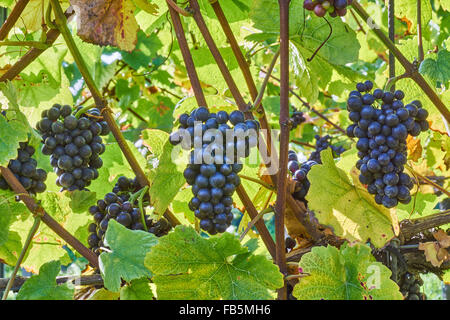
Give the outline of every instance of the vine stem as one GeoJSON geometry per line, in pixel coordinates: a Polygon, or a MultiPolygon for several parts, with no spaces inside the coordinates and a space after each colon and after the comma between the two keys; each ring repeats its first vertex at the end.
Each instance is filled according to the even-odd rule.
{"type": "MultiPolygon", "coordinates": [[[[428,97],[436,107],[445,119],[446,121],[450,123],[450,111],[440,99],[434,90],[430,86],[418,71],[416,67],[411,63],[408,60],[395,46],[383,32],[381,29],[374,27],[372,30],[378,38],[394,55],[404,68],[406,72],[410,72],[411,77],[422,90],[428,97]]],[[[371,20],[368,14],[361,6],[357,1],[353,1],[352,6],[358,14],[366,23],[371,20]]]]}
{"type": "MultiPolygon", "coordinates": [[[[150,184],[143,170],[135,158],[122,133],[115,122],[111,111],[102,97],[100,92],[92,77],[82,56],[67,26],[67,21],[58,0],[50,0],[56,17],[56,25],[62,34],[67,46],[73,57],[77,66],[85,81],[97,106],[101,111],[111,131],[129,164],[135,174],[139,184],[143,187],[150,184]]],[[[165,215],[166,217],[173,226],[180,224],[174,215],[168,210],[166,210],[165,215]]]]}
{"type": "Polygon", "coordinates": [[[166,0],[166,1],[169,6],[170,7],[180,14],[186,17],[190,17],[191,15],[190,13],[177,5],[175,1],[171,0],[166,0]]]}
{"type": "Polygon", "coordinates": [[[291,140],[291,142],[298,145],[305,146],[311,148],[316,149],[316,146],[303,142],[295,140],[291,140]]]}
{"type": "Polygon", "coordinates": [[[54,220],[41,206],[36,203],[34,199],[29,196],[27,192],[11,171],[5,167],[0,167],[1,174],[11,188],[25,204],[32,214],[40,217],[43,222],[53,231],[89,261],[92,266],[98,268],[98,258],[92,251],[87,248],[77,239],[54,220]]]}
{"type": "MultiPolygon", "coordinates": [[[[280,111],[279,115],[280,132],[279,163],[277,187],[277,195],[275,207],[275,227],[276,249],[276,262],[281,272],[285,277],[287,274],[285,236],[285,214],[286,204],[287,182],[287,169],[289,142],[289,58],[289,8],[290,0],[279,0],[280,16],[280,111]]],[[[278,300],[287,300],[286,281],[284,286],[278,290],[278,300]]]]}
{"type": "Polygon", "coordinates": [[[422,31],[421,12],[421,0],[417,0],[417,24],[418,44],[418,51],[419,65],[424,59],[424,54],[422,36],[422,31]]]}
{"type": "Polygon", "coordinates": [[[196,71],[192,56],[189,50],[189,48],[179,14],[173,7],[169,5],[169,10],[174,29],[176,35],[186,68],[191,84],[195,97],[199,106],[207,106],[206,100],[204,95],[198,75],[196,71]]]}
{"type": "Polygon", "coordinates": [[[10,31],[15,24],[30,0],[19,0],[16,4],[12,10],[10,14],[0,29],[0,40],[4,40],[8,35],[10,31]]]}
{"type": "Polygon", "coordinates": [[[411,166],[408,166],[409,170],[411,170],[418,178],[423,180],[437,189],[448,196],[449,198],[450,196],[450,192],[437,184],[426,177],[421,175],[414,170],[413,170],[411,166]]]}
{"type": "Polygon", "coordinates": [[[33,238],[39,227],[40,223],[41,220],[39,216],[35,216],[34,218],[34,222],[29,232],[23,248],[22,249],[11,276],[9,280],[6,288],[3,295],[2,300],[6,300],[8,296],[10,290],[13,284],[18,271],[23,260],[27,252],[33,238]]]}
{"type": "Polygon", "coordinates": [[[3,40],[5,41],[0,41],[0,47],[3,46],[17,46],[30,47],[37,48],[43,50],[47,49],[49,46],[48,44],[38,41],[15,41],[3,40]]]}

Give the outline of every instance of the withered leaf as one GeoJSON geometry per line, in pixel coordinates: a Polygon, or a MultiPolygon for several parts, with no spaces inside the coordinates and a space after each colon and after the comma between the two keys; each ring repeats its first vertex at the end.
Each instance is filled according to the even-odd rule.
{"type": "Polygon", "coordinates": [[[135,5],[132,0],[69,0],[77,15],[78,35],[81,39],[87,42],[103,46],[109,45],[114,46],[126,51],[131,51],[135,48],[137,41],[137,33],[139,28],[134,15],[135,5]]]}
{"type": "Polygon", "coordinates": [[[420,141],[420,139],[415,138],[411,136],[408,136],[407,139],[407,146],[409,157],[409,158],[415,162],[416,162],[421,158],[422,154],[422,149],[423,151],[420,141]]]}
{"type": "Polygon", "coordinates": [[[446,248],[450,247],[450,237],[446,232],[441,229],[434,233],[433,232],[433,237],[438,241],[441,248],[446,248]]]}

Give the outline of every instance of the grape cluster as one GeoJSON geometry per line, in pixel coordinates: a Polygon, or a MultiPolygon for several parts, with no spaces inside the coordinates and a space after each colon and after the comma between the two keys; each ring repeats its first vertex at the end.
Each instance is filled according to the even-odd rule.
{"type": "Polygon", "coordinates": [[[357,83],[357,91],[352,91],[347,101],[347,106],[350,120],[354,123],[347,128],[347,136],[359,138],[356,145],[359,159],[355,166],[360,170],[359,180],[362,184],[367,185],[368,192],[375,195],[375,201],[390,209],[400,202],[406,204],[411,200],[410,191],[413,187],[413,182],[409,175],[403,172],[407,159],[407,152],[406,139],[408,135],[416,136],[430,128],[426,119],[428,115],[427,111],[418,100],[413,101],[405,106],[402,101],[404,93],[398,90],[393,93],[376,88],[371,94],[373,83],[368,80],[364,83],[357,83]]]}
{"type": "Polygon", "coordinates": [[[331,136],[327,135],[323,137],[316,135],[315,138],[316,140],[315,151],[311,153],[309,160],[313,160],[318,163],[322,163],[320,156],[320,152],[330,147],[333,153],[334,157],[338,156],[344,152],[346,150],[341,146],[337,146],[331,145],[330,140],[331,140],[331,136]]]}
{"type": "Polygon", "coordinates": [[[416,276],[410,272],[406,272],[401,278],[399,282],[400,290],[406,301],[407,300],[425,300],[425,296],[421,294],[420,289],[423,284],[423,280],[418,276],[416,276]]]}
{"type": "MultiPolygon", "coordinates": [[[[47,173],[43,169],[37,168],[37,161],[31,157],[35,154],[35,149],[27,143],[21,142],[19,145],[18,154],[17,158],[9,161],[8,167],[26,190],[33,195],[44,192],[46,189],[45,181],[47,177],[47,173]]],[[[10,189],[8,184],[4,178],[0,176],[0,188],[5,190],[10,189]]]]}
{"type": "Polygon", "coordinates": [[[331,17],[345,16],[347,12],[347,6],[351,5],[352,0],[304,0],[303,6],[306,10],[313,11],[317,17],[324,17],[327,12],[329,13],[331,17]]]}
{"type": "Polygon", "coordinates": [[[295,110],[294,111],[290,119],[291,124],[291,130],[295,129],[302,123],[306,121],[303,112],[295,110]]]}
{"type": "MultiPolygon", "coordinates": [[[[97,254],[101,253],[102,247],[105,247],[104,240],[108,225],[111,218],[129,229],[136,230],[145,230],[146,227],[149,232],[154,234],[159,237],[168,233],[171,228],[170,224],[165,218],[155,221],[145,214],[145,209],[143,221],[141,210],[139,209],[138,200],[130,199],[131,195],[139,190],[139,185],[136,179],[129,179],[121,175],[115,185],[112,192],[106,194],[103,199],[98,200],[96,205],[90,207],[89,212],[93,215],[94,223],[91,223],[88,228],[89,233],[88,242],[90,249],[97,254]],[[145,220],[145,227],[143,223],[145,220]]],[[[143,203],[148,202],[148,194],[144,195],[143,203]]]]}
{"type": "Polygon", "coordinates": [[[313,160],[309,160],[299,165],[297,154],[293,151],[289,149],[288,156],[288,169],[292,175],[293,179],[295,182],[295,187],[293,195],[294,198],[301,201],[305,201],[305,197],[308,192],[310,187],[310,183],[308,179],[307,180],[307,175],[312,166],[313,166],[319,163],[313,160]]]}
{"type": "Polygon", "coordinates": [[[184,176],[188,184],[192,186],[193,197],[189,203],[189,207],[200,221],[200,228],[212,235],[225,232],[230,225],[233,218],[232,208],[233,204],[232,196],[240,183],[240,178],[238,174],[243,168],[240,158],[249,157],[250,149],[257,145],[257,132],[260,127],[258,122],[254,120],[245,120],[244,115],[241,111],[234,111],[229,114],[223,110],[216,113],[210,113],[206,107],[200,107],[188,114],[182,114],[179,118],[180,128],[170,135],[170,142],[175,145],[181,143],[182,149],[191,150],[189,163],[184,171],[184,176]],[[228,122],[235,127],[230,127],[228,122]]]}
{"type": "Polygon", "coordinates": [[[98,177],[98,169],[102,167],[103,163],[99,155],[105,151],[105,147],[100,136],[109,134],[109,129],[106,122],[101,120],[99,109],[95,108],[90,109],[89,113],[85,113],[78,118],[74,115],[80,108],[72,112],[72,108],[68,105],[63,106],[56,104],[49,109],[42,112],[41,119],[37,124],[37,129],[41,133],[44,145],[41,152],[45,155],[50,155],[50,162],[58,176],[56,184],[63,188],[60,190],[83,190],[94,180],[98,177]]]}

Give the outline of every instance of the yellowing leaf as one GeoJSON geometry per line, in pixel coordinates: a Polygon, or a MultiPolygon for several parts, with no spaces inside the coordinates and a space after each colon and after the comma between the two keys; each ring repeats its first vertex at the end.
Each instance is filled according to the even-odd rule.
{"type": "Polygon", "coordinates": [[[125,51],[131,51],[135,48],[137,41],[137,32],[139,28],[134,15],[135,6],[132,0],[71,0],[71,3],[75,10],[78,18],[78,34],[84,41],[104,46],[109,45],[116,46],[125,51]]]}
{"type": "Polygon", "coordinates": [[[339,249],[332,246],[324,247],[315,247],[308,253],[303,256],[299,264],[300,272],[309,275],[300,279],[298,284],[294,288],[293,295],[299,299],[304,300],[317,300],[321,299],[330,300],[401,300],[402,296],[396,283],[390,279],[391,272],[387,267],[380,263],[375,261],[375,259],[371,254],[371,250],[367,245],[359,244],[352,246],[345,244],[339,249]]]}
{"type": "Polygon", "coordinates": [[[336,235],[352,241],[356,240],[364,242],[370,239],[373,244],[378,247],[382,246],[397,233],[399,228],[397,219],[393,212],[375,203],[373,196],[369,194],[365,188],[355,178],[355,186],[350,181],[346,172],[336,167],[331,152],[331,148],[321,152],[322,165],[317,165],[312,167],[308,175],[311,186],[307,196],[308,204],[309,208],[314,212],[320,223],[332,227],[336,235]]]}

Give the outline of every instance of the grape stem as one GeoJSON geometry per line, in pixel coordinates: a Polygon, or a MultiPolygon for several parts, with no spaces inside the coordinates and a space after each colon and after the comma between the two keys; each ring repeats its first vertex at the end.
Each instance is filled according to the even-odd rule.
{"type": "Polygon", "coordinates": [[[141,215],[141,221],[146,232],[147,230],[148,232],[147,224],[146,226],[145,216],[143,208],[143,198],[144,196],[147,192],[149,188],[148,186],[145,186],[141,191],[140,195],[139,193],[138,203],[141,215]]]}
{"type": "Polygon", "coordinates": [[[408,165],[408,169],[416,176],[420,179],[424,180],[426,182],[434,187],[443,193],[450,197],[450,192],[432,181],[426,177],[421,175],[415,171],[412,167],[408,165]]]}
{"type": "Polygon", "coordinates": [[[276,192],[276,191],[275,187],[259,179],[253,178],[245,175],[239,174],[239,177],[244,179],[250,181],[257,183],[269,190],[272,191],[276,192]]]}
{"type": "Polygon", "coordinates": [[[83,107],[75,114],[76,119],[77,118],[78,119],[87,111],[93,107],[91,105],[87,105],[83,107]]]}
{"type": "Polygon", "coordinates": [[[319,51],[325,44],[328,41],[332,34],[333,30],[331,25],[328,20],[324,17],[323,18],[327,23],[329,25],[330,31],[328,36],[327,37],[314,52],[310,58],[307,58],[307,61],[310,62],[311,62],[319,51]]]}
{"type": "Polygon", "coordinates": [[[270,78],[270,76],[272,73],[279,56],[280,52],[278,49],[274,56],[267,71],[263,82],[260,89],[259,93],[249,111],[254,110],[258,110],[261,104],[262,100],[264,96],[265,90],[270,78]]]}
{"type": "Polygon", "coordinates": [[[274,212],[274,208],[271,206],[269,206],[269,207],[263,210],[255,217],[248,223],[247,227],[241,235],[239,240],[242,241],[251,228],[255,225],[255,223],[261,219],[265,214],[269,213],[274,212]]]}
{"type": "Polygon", "coordinates": [[[34,217],[34,222],[29,232],[23,248],[22,249],[13,271],[3,295],[2,300],[6,300],[8,296],[10,290],[13,284],[18,271],[23,260],[27,252],[33,238],[39,227],[41,219],[38,215],[34,217]]]}
{"type": "Polygon", "coordinates": [[[5,41],[0,41],[0,47],[3,46],[11,46],[30,47],[35,48],[43,50],[45,50],[51,45],[47,45],[49,44],[38,41],[15,41],[3,40],[5,41]]]}
{"type": "Polygon", "coordinates": [[[391,91],[391,90],[396,82],[401,79],[408,78],[412,75],[408,72],[405,72],[404,74],[397,76],[392,77],[387,80],[385,87],[385,91],[391,91]]]}

